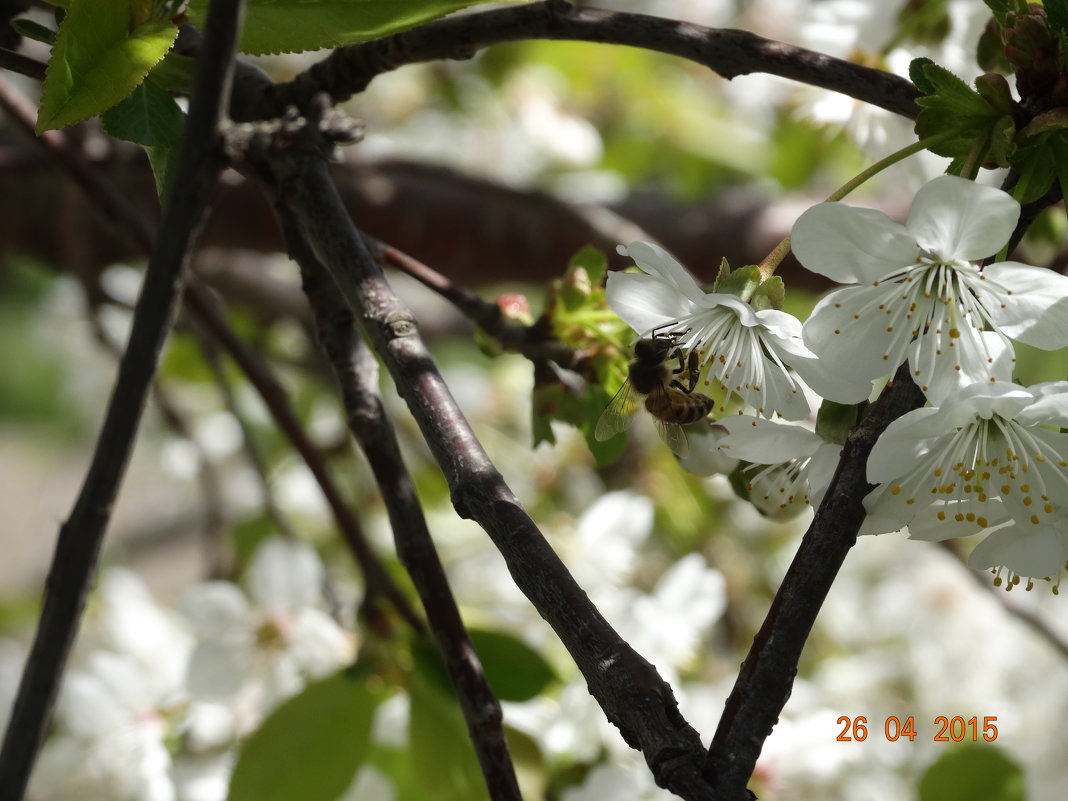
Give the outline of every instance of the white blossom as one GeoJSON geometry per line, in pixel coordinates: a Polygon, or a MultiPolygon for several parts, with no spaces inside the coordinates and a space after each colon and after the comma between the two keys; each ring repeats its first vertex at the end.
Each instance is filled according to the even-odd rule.
{"type": "Polygon", "coordinates": [[[253,556],[246,575],[251,600],[234,584],[222,581],[209,582],[188,589],[180,605],[197,632],[198,642],[190,660],[187,683],[195,697],[211,700],[234,699],[238,694],[251,693],[261,713],[300,690],[308,680],[322,677],[352,660],[355,646],[351,636],[319,608],[324,570],[318,556],[308,544],[274,537],[264,542],[253,556]]]}
{"type": "Polygon", "coordinates": [[[1008,241],[1019,216],[1019,204],[1003,191],[952,176],[942,176],[924,186],[914,199],[906,225],[900,225],[878,211],[830,203],[816,205],[802,215],[793,228],[792,249],[805,267],[842,283],[859,284],[834,291],[819,303],[804,326],[804,343],[830,365],[848,365],[849,373],[872,379],[887,375],[907,360],[915,381],[935,404],[954,389],[989,378],[1001,360],[1014,358],[1009,337],[1046,350],[1068,345],[1068,279],[1048,270],[1010,261],[979,267],[972,262],[995,253],[1008,241]],[[982,332],[989,324],[998,337],[984,337],[982,332]]]}
{"type": "Polygon", "coordinates": [[[642,337],[656,332],[679,332],[678,343],[684,352],[696,351],[700,356],[705,387],[714,383],[724,386],[764,416],[780,415],[788,419],[802,419],[811,412],[803,381],[822,396],[849,403],[866,399],[870,391],[870,381],[845,378],[830,372],[802,342],[802,325],[795,317],[777,309],[757,309],[734,294],[704,292],[680,264],[663,249],[649,242],[636,242],[619,252],[632,258],[645,274],[610,272],[606,286],[606,297],[611,308],[642,337]]]}

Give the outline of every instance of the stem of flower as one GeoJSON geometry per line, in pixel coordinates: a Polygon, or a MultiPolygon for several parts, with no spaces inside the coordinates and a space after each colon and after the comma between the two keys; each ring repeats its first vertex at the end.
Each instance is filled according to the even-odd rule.
{"type": "MultiPolygon", "coordinates": [[[[896,163],[916,153],[926,149],[949,137],[951,131],[925,138],[891,154],[867,168],[826,197],[826,202],[838,201],[871,178],[896,163]]],[[[760,264],[759,267],[763,280],[770,278],[790,251],[790,237],[788,236],[777,245],[760,264]]]]}

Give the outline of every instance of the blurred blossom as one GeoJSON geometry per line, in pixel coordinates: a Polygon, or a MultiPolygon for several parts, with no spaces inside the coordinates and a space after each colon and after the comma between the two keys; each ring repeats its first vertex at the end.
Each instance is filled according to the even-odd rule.
{"type": "Polygon", "coordinates": [[[252,703],[263,713],[301,689],[307,681],[324,676],[350,662],[355,652],[354,638],[320,609],[323,569],[317,553],[307,544],[276,538],[266,540],[254,554],[246,574],[248,597],[235,585],[222,581],[210,582],[190,588],[182,599],[182,608],[196,632],[198,641],[191,658],[187,678],[188,688],[195,697],[215,700],[236,699],[239,694],[254,699],[252,703]]]}
{"type": "Polygon", "coordinates": [[[677,798],[674,794],[656,787],[652,780],[650,772],[642,760],[631,760],[620,763],[601,764],[594,767],[587,775],[581,784],[566,789],[561,797],[561,801],[603,801],[608,798],[614,801],[651,801],[651,799],[668,799],[677,798]]]}
{"type": "Polygon", "coordinates": [[[563,558],[581,586],[596,599],[599,593],[613,593],[623,584],[635,568],[638,549],[652,531],[653,515],[653,503],[647,498],[625,490],[605,494],[594,502],[579,519],[575,533],[564,549],[563,558]]]}
{"type": "Polygon", "coordinates": [[[699,646],[711,627],[721,616],[726,606],[726,583],[721,573],[709,567],[703,555],[692,553],[675,562],[661,577],[653,591],[645,596],[629,588],[618,592],[612,611],[602,609],[617,626],[622,637],[655,666],[664,678],[677,687],[677,675],[680,670],[692,667],[699,654],[699,646]]]}
{"type": "MultiPolygon", "coordinates": [[[[29,798],[35,801],[70,799],[135,799],[139,801],[175,801],[176,795],[170,774],[171,757],[166,744],[167,737],[173,734],[177,708],[164,706],[165,702],[175,703],[178,687],[162,687],[148,668],[129,657],[105,651],[95,651],[88,657],[86,667],[69,672],[60,693],[56,713],[58,733],[47,741],[34,777],[29,798]]],[[[169,666],[164,666],[163,673],[171,673],[169,666]]]]}
{"type": "Polygon", "coordinates": [[[381,771],[367,764],[358,771],[349,789],[339,797],[338,801],[394,801],[397,794],[392,782],[381,771]]]}
{"type": "Polygon", "coordinates": [[[233,749],[200,754],[184,754],[176,759],[173,770],[174,782],[177,794],[177,801],[226,801],[230,778],[235,758],[233,749]]]}

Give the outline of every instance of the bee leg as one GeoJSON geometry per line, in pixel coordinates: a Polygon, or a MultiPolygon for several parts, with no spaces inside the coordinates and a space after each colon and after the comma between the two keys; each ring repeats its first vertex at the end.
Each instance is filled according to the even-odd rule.
{"type": "Polygon", "coordinates": [[[691,350],[688,355],[687,360],[689,391],[693,392],[696,388],[700,375],[699,355],[697,351],[691,350]]]}

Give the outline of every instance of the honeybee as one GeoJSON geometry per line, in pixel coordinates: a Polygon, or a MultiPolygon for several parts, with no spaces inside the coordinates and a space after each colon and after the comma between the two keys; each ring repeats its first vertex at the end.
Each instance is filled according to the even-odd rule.
{"type": "Polygon", "coordinates": [[[678,344],[679,338],[687,333],[687,329],[668,333],[653,331],[650,337],[641,339],[635,344],[634,355],[628,366],[628,378],[598,419],[594,434],[597,441],[605,441],[629,427],[633,415],[644,399],[645,409],[654,417],[661,437],[675,454],[683,457],[688,451],[688,443],[682,425],[701,421],[714,409],[715,400],[694,390],[699,376],[698,354],[695,350],[684,356],[678,344]],[[674,377],[685,372],[688,380],[686,385],[674,377]],[[678,358],[678,367],[673,370],[670,361],[678,358]]]}

